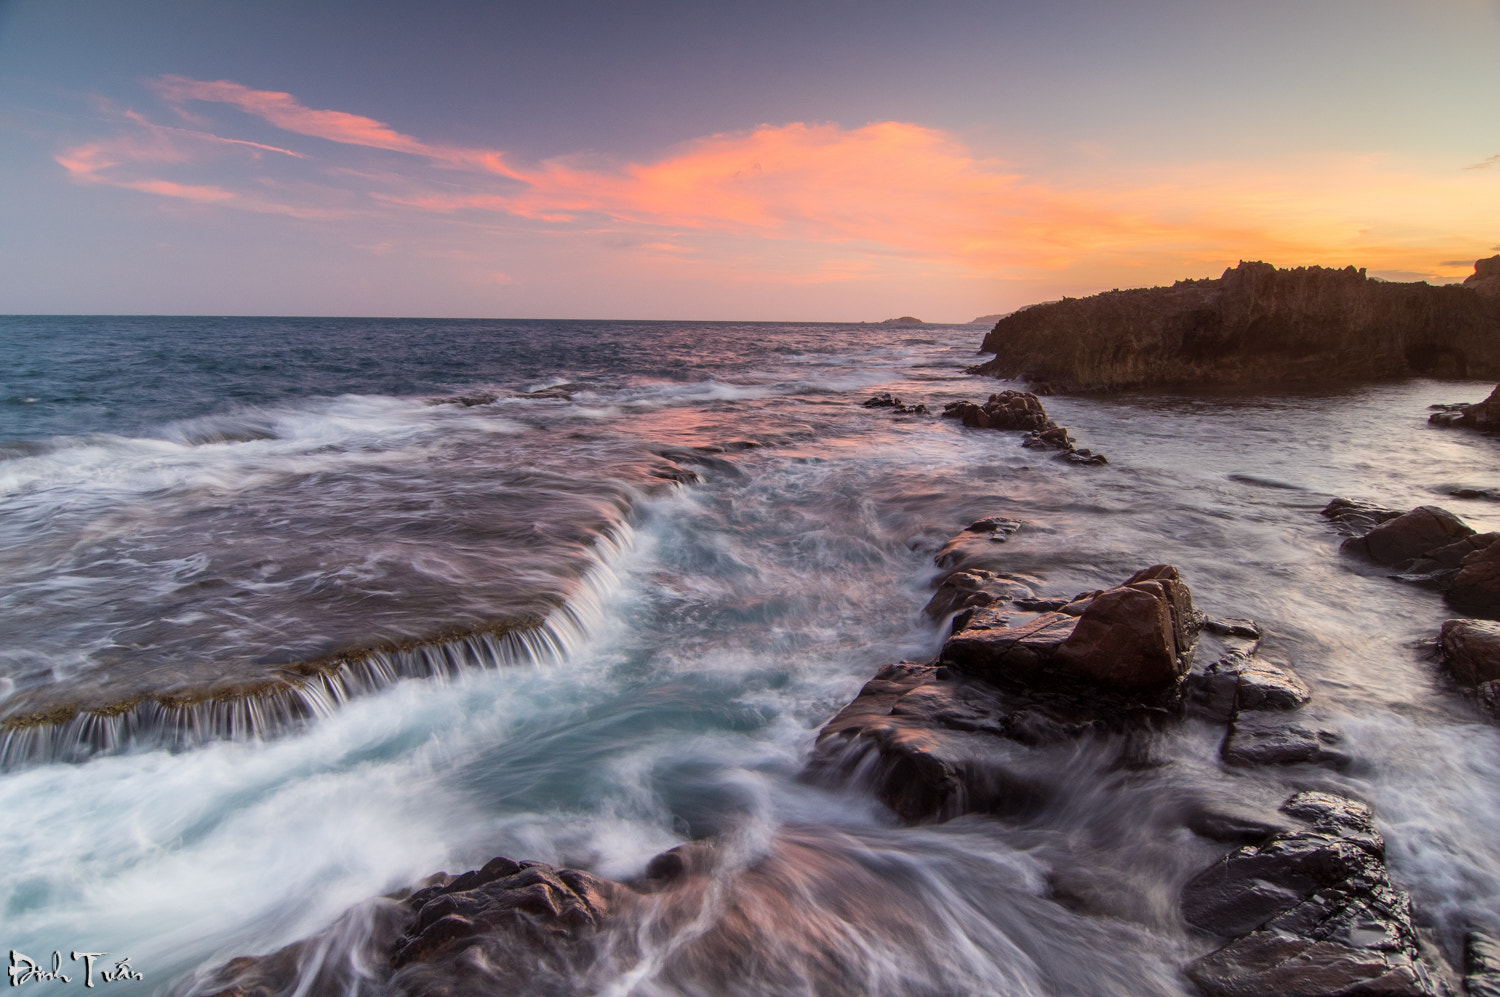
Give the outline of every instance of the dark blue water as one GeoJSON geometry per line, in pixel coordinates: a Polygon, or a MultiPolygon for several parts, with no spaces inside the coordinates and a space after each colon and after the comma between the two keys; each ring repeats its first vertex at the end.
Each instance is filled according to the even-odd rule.
{"type": "Polygon", "coordinates": [[[0,316],[0,442],[89,433],[150,434],[171,421],[221,412],[234,406],[269,405],[312,396],[442,394],[482,384],[518,389],[565,375],[573,381],[619,383],[645,378],[684,382],[762,373],[766,358],[793,352],[830,356],[846,349],[912,338],[911,329],[895,333],[880,326],[848,325],[400,319],[87,316],[75,317],[0,316]]]}

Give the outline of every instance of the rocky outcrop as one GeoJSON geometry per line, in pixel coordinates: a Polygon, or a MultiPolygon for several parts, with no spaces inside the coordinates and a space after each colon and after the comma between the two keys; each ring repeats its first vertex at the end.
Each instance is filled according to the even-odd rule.
{"type": "Polygon", "coordinates": [[[1062,391],[1108,391],[1139,388],[1223,386],[1248,387],[1366,382],[1415,375],[1463,378],[1500,378],[1500,297],[1486,293],[1488,277],[1461,286],[1394,283],[1367,278],[1363,270],[1310,267],[1282,270],[1261,262],[1242,262],[1216,279],[1179,281],[1171,287],[1116,291],[1025,308],[997,322],[980,349],[997,357],[970,372],[1020,380],[1062,391]]]}
{"type": "Polygon", "coordinates": [[[1047,415],[1040,401],[1034,393],[1007,390],[991,395],[983,406],[964,399],[947,403],[942,417],[958,419],[967,427],[1028,432],[1023,447],[1058,451],[1058,458],[1077,464],[1096,465],[1109,463],[1105,457],[1090,450],[1076,448],[1074,440],[1065,428],[1057,426],[1047,415]]]}
{"type": "Polygon", "coordinates": [[[934,662],[887,665],[821,731],[807,772],[813,780],[839,783],[862,778],[904,821],[943,820],[966,813],[1018,814],[1050,797],[1050,777],[1079,737],[1144,730],[1175,707],[1203,619],[1176,569],[1163,564],[1138,572],[1119,586],[1053,602],[1061,608],[1034,615],[1019,607],[1037,603],[1025,582],[976,565],[997,563],[991,549],[1022,527],[1016,521],[994,517],[974,523],[945,546],[935,560],[948,570],[927,610],[937,617],[955,611],[953,631],[934,662]],[[1018,610],[1030,617],[1013,625],[1009,613],[1018,610]]]}
{"type": "Polygon", "coordinates": [[[1439,507],[1425,506],[1403,513],[1341,498],[1333,500],[1321,513],[1349,537],[1340,545],[1343,552],[1391,569],[1396,579],[1440,589],[1449,605],[1465,614],[1500,620],[1500,543],[1500,533],[1479,534],[1453,514],[1439,507]]]}
{"type": "Polygon", "coordinates": [[[1443,427],[1459,427],[1475,429],[1484,432],[1500,432],[1500,385],[1483,400],[1472,404],[1448,404],[1431,406],[1436,410],[1429,418],[1429,423],[1443,427]]]}
{"type": "Polygon", "coordinates": [[[1195,929],[1232,940],[1189,964],[1187,974],[1208,997],[1331,997],[1335,995],[1382,994],[1433,997],[1444,992],[1423,961],[1406,894],[1391,883],[1385,864],[1385,846],[1366,805],[1326,793],[1306,792],[1294,796],[1281,808],[1298,826],[1232,852],[1185,884],[1181,894],[1181,915],[1195,929]]]}

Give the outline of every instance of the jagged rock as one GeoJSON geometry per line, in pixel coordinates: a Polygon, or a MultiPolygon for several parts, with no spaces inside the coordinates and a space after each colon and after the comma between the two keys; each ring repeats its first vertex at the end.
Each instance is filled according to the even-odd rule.
{"type": "Polygon", "coordinates": [[[939,665],[903,663],[884,667],[820,733],[807,772],[815,781],[867,780],[879,798],[908,823],[975,813],[1014,815],[1026,812],[1052,796],[1051,775],[1059,761],[1036,754],[1052,747],[1070,752],[1069,743],[1091,732],[1102,731],[1126,714],[1102,714],[1097,704],[1065,698],[1017,695],[939,665]]]}
{"type": "Polygon", "coordinates": [[[1178,281],[1175,286],[1117,291],[1024,308],[998,321],[980,348],[997,356],[969,372],[1051,385],[1064,391],[1100,391],[1167,386],[1321,384],[1385,380],[1413,375],[1500,378],[1500,296],[1488,294],[1491,277],[1458,287],[1376,281],[1352,267],[1341,270],[1313,267],[1280,270],[1261,262],[1242,262],[1216,279],[1178,281]]]}
{"type": "Polygon", "coordinates": [[[1461,427],[1474,429],[1484,432],[1493,432],[1500,431],[1500,385],[1492,393],[1480,402],[1469,404],[1460,403],[1435,406],[1436,410],[1429,417],[1429,423],[1443,427],[1461,427]]]}
{"type": "Polygon", "coordinates": [[[1422,506],[1381,523],[1361,537],[1351,537],[1343,543],[1341,549],[1362,554],[1381,564],[1392,566],[1408,565],[1420,557],[1473,536],[1476,532],[1456,516],[1440,507],[1422,506]]]}
{"type": "Polygon", "coordinates": [[[1006,390],[990,396],[982,406],[966,400],[952,402],[945,406],[943,417],[960,419],[966,427],[1005,430],[1046,431],[1058,428],[1047,415],[1039,399],[1034,393],[1006,390]]]}
{"type": "Polygon", "coordinates": [[[1342,768],[1350,764],[1349,756],[1336,747],[1342,740],[1342,734],[1331,726],[1320,723],[1303,713],[1287,714],[1279,710],[1247,709],[1235,712],[1229,732],[1222,746],[1221,754],[1227,764],[1243,767],[1270,765],[1313,764],[1342,768]]]}
{"type": "Polygon", "coordinates": [[[1465,988],[1469,997],[1500,997],[1500,939],[1476,930],[1467,935],[1465,949],[1465,988]]]}
{"type": "Polygon", "coordinates": [[[1159,565],[1134,575],[1122,585],[1099,593],[1085,593],[1063,608],[1012,627],[1004,614],[993,607],[979,610],[945,643],[939,659],[967,673],[1001,684],[1083,684],[1097,691],[1128,693],[1172,688],[1185,673],[1199,623],[1187,587],[1172,566],[1159,565]]]}
{"type": "Polygon", "coordinates": [[[1183,886],[1180,908],[1187,923],[1210,934],[1233,937],[1226,945],[1188,964],[1187,974],[1208,997],[1330,997],[1334,995],[1383,994],[1435,997],[1440,992],[1422,961],[1406,895],[1391,883],[1386,869],[1384,844],[1365,805],[1326,793],[1305,792],[1291,798],[1282,810],[1300,825],[1230,853],[1183,886]]]}
{"type": "Polygon", "coordinates": [[[960,419],[966,427],[1029,431],[1021,443],[1025,448],[1059,450],[1058,459],[1081,465],[1099,465],[1109,463],[1104,456],[1085,449],[1075,449],[1074,440],[1065,428],[1057,425],[1048,417],[1035,393],[1006,390],[998,394],[992,394],[983,406],[964,400],[952,402],[945,406],[943,417],[960,419]]]}

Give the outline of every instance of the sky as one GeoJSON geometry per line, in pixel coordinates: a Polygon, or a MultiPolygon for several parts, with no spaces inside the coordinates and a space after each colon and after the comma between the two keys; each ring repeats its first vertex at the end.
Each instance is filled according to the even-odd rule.
{"type": "Polygon", "coordinates": [[[264,0],[0,0],[0,313],[355,315],[463,317],[873,321],[904,314],[952,323],[1046,299],[1216,275],[1243,259],[1297,265],[1359,266],[1390,280],[1458,281],[1500,247],[1500,0],[1159,0],[895,3],[812,0],[745,3],[264,0]]]}

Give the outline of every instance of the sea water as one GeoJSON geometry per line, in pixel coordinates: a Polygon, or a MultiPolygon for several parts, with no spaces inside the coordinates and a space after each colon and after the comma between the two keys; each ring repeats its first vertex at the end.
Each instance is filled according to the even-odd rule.
{"type": "MultiPolygon", "coordinates": [[[[1481,530],[1500,528],[1500,441],[1427,426],[1428,403],[1480,399],[1492,385],[1426,381],[1299,395],[1045,398],[1050,415],[1111,464],[1071,467],[1004,434],[859,404],[880,390],[932,409],[1008,386],[967,376],[982,329],[848,325],[89,317],[0,318],[0,714],[57,702],[129,702],[202,687],[231,691],[346,653],[364,679],[323,685],[296,711],[233,713],[234,723],[158,731],[163,714],[15,737],[0,782],[0,946],[50,965],[51,953],[101,952],[105,969],[126,957],[141,981],[108,984],[111,993],[183,991],[211,967],[331,928],[356,937],[371,900],[442,869],[461,872],[502,853],[631,878],[660,850],[711,834],[742,859],[720,871],[719,903],[754,902],[767,881],[800,885],[742,939],[760,958],[719,989],[737,993],[1187,994],[1180,966],[1212,945],[1189,931],[1175,909],[1179,886],[1225,850],[1186,831],[1185,815],[1212,804],[1271,811],[1298,788],[1322,787],[1368,799],[1431,943],[1455,959],[1467,929],[1500,930],[1500,735],[1442,676],[1429,644],[1447,613],[1438,595],[1347,562],[1319,509],[1336,494],[1401,508],[1442,503],[1481,530]],[[1152,563],[1175,563],[1209,614],[1254,618],[1266,631],[1263,654],[1297,668],[1352,759],[1349,769],[1227,769],[1217,755],[1222,728],[1191,720],[1164,732],[1150,766],[1121,769],[1106,745],[1084,745],[1055,776],[1056,797],[1025,816],[904,828],[860,786],[818,787],[798,778],[818,729],[884,663],[931,657],[943,634],[922,612],[943,540],[990,514],[1025,524],[1006,546],[1010,570],[1047,596],[1100,588],[1152,563]]],[[[685,993],[684,941],[596,965],[580,993],[685,993]]]]}

